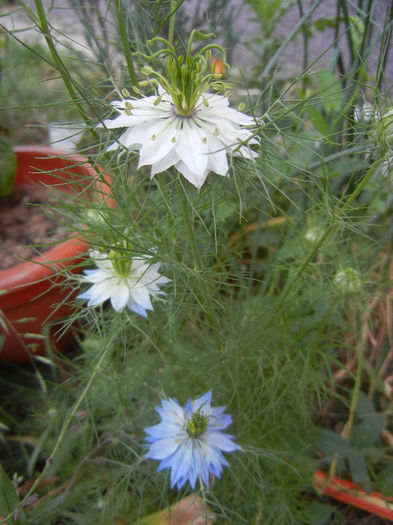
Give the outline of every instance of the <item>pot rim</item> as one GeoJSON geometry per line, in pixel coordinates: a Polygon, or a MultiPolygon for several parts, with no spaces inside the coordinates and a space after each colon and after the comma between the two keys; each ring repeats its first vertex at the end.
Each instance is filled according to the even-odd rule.
{"type": "MultiPolygon", "coordinates": [[[[72,237],[57,244],[44,253],[26,261],[0,271],[0,292],[5,291],[7,295],[15,288],[26,287],[35,283],[49,278],[57,273],[62,268],[66,268],[68,260],[74,262],[76,258],[82,256],[88,250],[88,245],[83,241],[74,237],[72,237]]],[[[58,158],[78,164],[88,175],[97,176],[96,172],[88,162],[88,158],[68,151],[47,146],[18,146],[14,148],[15,153],[30,153],[33,158],[58,158]]]]}

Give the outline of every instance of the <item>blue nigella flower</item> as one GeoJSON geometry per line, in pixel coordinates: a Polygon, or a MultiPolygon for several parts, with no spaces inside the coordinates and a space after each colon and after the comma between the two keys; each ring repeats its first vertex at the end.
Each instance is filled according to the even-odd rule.
{"type": "Polygon", "coordinates": [[[229,465],[222,453],[235,451],[241,447],[232,442],[233,436],[222,432],[233,422],[231,416],[224,413],[226,407],[211,407],[212,392],[210,391],[204,395],[194,400],[189,399],[184,408],[180,406],[176,399],[162,400],[161,407],[155,407],[161,418],[160,423],[145,430],[147,434],[146,441],[149,446],[149,450],[146,457],[161,461],[157,471],[171,467],[171,487],[176,486],[179,490],[188,480],[193,490],[199,477],[208,488],[210,473],[220,479],[223,466],[229,465]]]}

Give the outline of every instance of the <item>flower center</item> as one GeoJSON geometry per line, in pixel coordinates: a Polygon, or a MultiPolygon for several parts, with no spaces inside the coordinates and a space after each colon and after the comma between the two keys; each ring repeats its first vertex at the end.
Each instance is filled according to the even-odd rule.
{"type": "Polygon", "coordinates": [[[190,437],[197,438],[207,430],[208,417],[204,415],[199,412],[193,414],[189,422],[187,423],[186,430],[190,437]]]}
{"type": "Polygon", "coordinates": [[[132,258],[129,256],[125,256],[121,253],[115,250],[111,250],[109,256],[111,260],[113,268],[120,277],[129,277],[132,263],[132,258]]]}
{"type": "MultiPolygon", "coordinates": [[[[149,66],[144,66],[141,71],[148,79],[139,83],[142,87],[151,84],[156,86],[160,85],[172,98],[176,115],[183,117],[192,117],[195,113],[198,100],[202,97],[204,105],[208,108],[208,100],[202,95],[210,88],[220,94],[229,95],[233,85],[221,80],[224,75],[220,72],[216,72],[215,65],[211,60],[211,49],[216,48],[221,52],[224,58],[223,63],[227,68],[229,67],[225,62],[225,52],[220,46],[214,44],[206,45],[194,57],[191,53],[192,42],[195,37],[203,40],[212,36],[204,34],[194,30],[191,34],[185,55],[177,55],[174,46],[162,38],[155,38],[148,42],[150,45],[156,42],[168,46],[154,53],[151,57],[143,55],[147,59],[152,59],[162,55],[166,57],[166,61],[163,74],[159,73],[149,66]]],[[[159,104],[161,97],[156,98],[155,104],[159,104]]]]}
{"type": "Polygon", "coordinates": [[[195,116],[198,110],[195,108],[190,109],[190,110],[189,114],[185,115],[180,112],[179,111],[177,106],[173,105],[173,113],[175,117],[182,118],[191,118],[195,116]]]}

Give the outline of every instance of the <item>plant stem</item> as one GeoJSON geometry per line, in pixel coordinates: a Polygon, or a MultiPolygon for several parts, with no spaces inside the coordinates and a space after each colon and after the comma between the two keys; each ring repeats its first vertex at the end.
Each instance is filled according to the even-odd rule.
{"type": "Polygon", "coordinates": [[[64,422],[61,431],[49,456],[45,466],[33,484],[20,503],[21,508],[35,491],[51,465],[60,447],[64,437],[76,413],[91,387],[96,376],[100,369],[102,364],[108,353],[112,348],[112,339],[117,336],[117,332],[115,331],[114,335],[110,340],[101,355],[85,387],[64,422]]]}
{"type": "Polygon", "coordinates": [[[175,22],[176,12],[176,4],[177,4],[176,0],[171,0],[170,7],[169,31],[168,40],[171,45],[173,45],[174,33],[175,22]]]}
{"type": "Polygon", "coordinates": [[[283,42],[279,48],[271,58],[266,66],[263,71],[261,77],[261,81],[267,76],[281,54],[283,50],[293,39],[294,37],[301,28],[306,21],[311,15],[317,7],[321,4],[323,0],[317,0],[312,7],[308,10],[283,42]]]}
{"type": "Polygon", "coordinates": [[[122,10],[122,4],[121,0],[115,0],[115,7],[116,13],[122,44],[124,54],[126,61],[129,74],[132,84],[136,85],[138,81],[137,78],[131,53],[130,48],[127,31],[125,23],[125,19],[124,14],[122,10]]]}
{"type": "MultiPolygon", "coordinates": [[[[71,97],[83,119],[86,125],[89,126],[89,119],[84,109],[78,100],[78,97],[74,89],[70,75],[66,67],[58,53],[52,39],[44,8],[43,9],[42,0],[35,0],[35,5],[37,10],[40,26],[39,28],[47,43],[50,53],[56,65],[56,66],[62,77],[65,85],[71,97]]],[[[91,131],[97,139],[98,135],[92,129],[91,131]]]]}
{"type": "Polygon", "coordinates": [[[186,192],[180,180],[180,175],[178,178],[178,185],[180,196],[184,221],[187,231],[189,240],[191,244],[192,251],[194,263],[194,268],[199,271],[202,267],[202,264],[198,248],[198,246],[194,229],[192,225],[189,208],[190,204],[187,198],[186,192]]]}
{"type": "Polygon", "coordinates": [[[280,309],[284,301],[293,287],[300,277],[303,272],[314,257],[325,240],[333,230],[336,224],[337,218],[340,218],[347,209],[358,196],[367,184],[383,160],[383,159],[373,163],[364,177],[352,193],[343,204],[342,207],[335,212],[333,221],[314,245],[297,271],[295,276],[291,281],[287,282],[281,295],[276,308],[275,313],[280,309]]]}
{"type": "MultiPolygon", "coordinates": [[[[346,423],[342,432],[342,437],[348,440],[352,433],[354,427],[356,416],[356,411],[361,387],[363,366],[364,366],[364,332],[362,332],[361,341],[358,350],[358,357],[357,368],[355,377],[355,381],[353,389],[348,419],[346,423]]],[[[329,468],[329,471],[327,481],[328,482],[334,477],[337,465],[337,454],[335,454],[329,468]]]]}

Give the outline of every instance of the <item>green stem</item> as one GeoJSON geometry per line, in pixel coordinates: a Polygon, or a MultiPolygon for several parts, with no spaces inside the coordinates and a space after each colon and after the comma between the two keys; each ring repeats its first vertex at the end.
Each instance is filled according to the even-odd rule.
{"type": "Polygon", "coordinates": [[[176,6],[177,3],[176,0],[171,0],[170,7],[169,31],[168,40],[171,45],[173,45],[174,34],[175,20],[177,7],[176,6]]]}
{"type": "Polygon", "coordinates": [[[308,265],[313,259],[325,240],[335,228],[336,222],[358,196],[367,184],[383,160],[374,162],[371,166],[366,174],[355,189],[342,206],[334,215],[334,219],[332,223],[314,245],[297,271],[293,279],[287,283],[281,295],[275,311],[275,314],[280,309],[285,299],[308,265]]]}
{"type": "Polygon", "coordinates": [[[346,28],[346,35],[347,35],[349,54],[350,52],[351,65],[354,61],[355,57],[354,52],[354,48],[351,31],[350,30],[350,26],[353,25],[350,20],[349,17],[348,7],[347,4],[347,0],[340,0],[340,3],[346,28]]]}
{"type": "MultiPolygon", "coordinates": [[[[352,433],[355,424],[356,416],[356,411],[358,403],[362,380],[362,374],[364,363],[364,337],[362,332],[361,342],[359,346],[358,353],[358,357],[357,368],[355,377],[355,381],[353,389],[348,419],[341,436],[348,440],[352,433]]],[[[330,465],[329,470],[328,479],[329,481],[334,477],[337,466],[338,459],[337,454],[335,454],[330,465]]]]}
{"type": "Polygon", "coordinates": [[[61,431],[51,452],[45,466],[23,499],[20,503],[22,508],[26,502],[35,491],[51,465],[61,445],[67,431],[76,413],[91,387],[96,376],[100,370],[102,364],[108,353],[112,348],[112,339],[117,336],[116,331],[114,335],[111,339],[102,353],[85,387],[64,422],[61,431]]]}
{"type": "MultiPolygon", "coordinates": [[[[71,97],[82,117],[86,125],[89,127],[89,119],[84,109],[78,100],[78,97],[74,89],[70,75],[66,67],[58,53],[51,37],[48,23],[42,3],[42,0],[35,0],[35,4],[40,25],[39,28],[45,39],[52,57],[56,65],[56,66],[62,77],[65,85],[71,97]]],[[[98,135],[92,130],[93,135],[98,139],[98,135]]]]}
{"type": "Polygon", "coordinates": [[[138,81],[137,78],[131,53],[130,48],[127,31],[125,23],[125,17],[122,8],[122,4],[121,0],[115,0],[115,7],[118,24],[122,43],[123,50],[126,61],[129,74],[132,84],[136,85],[138,81]]]}
{"type": "Polygon", "coordinates": [[[364,360],[364,350],[363,337],[358,351],[358,360],[356,373],[354,386],[352,396],[348,420],[345,428],[344,436],[347,440],[351,436],[354,425],[355,424],[356,412],[361,386],[362,375],[364,360]]]}
{"type": "Polygon", "coordinates": [[[304,15],[296,25],[278,49],[271,58],[262,73],[261,79],[263,80],[269,73],[285,48],[293,39],[297,32],[301,29],[303,25],[315,10],[322,2],[324,0],[317,0],[311,7],[304,15]]]}
{"type": "Polygon", "coordinates": [[[184,221],[187,231],[189,240],[191,244],[192,251],[194,263],[194,268],[199,271],[202,267],[202,264],[198,248],[197,240],[190,216],[190,204],[187,198],[186,192],[180,180],[180,176],[179,175],[178,185],[180,196],[184,221]]]}
{"type": "Polygon", "coordinates": [[[187,240],[191,242],[191,247],[195,272],[201,275],[202,283],[201,289],[194,294],[205,315],[214,335],[216,341],[217,349],[222,348],[222,343],[219,336],[220,332],[214,312],[217,306],[211,294],[209,287],[209,281],[204,279],[202,274],[203,266],[198,247],[197,238],[192,223],[190,213],[190,208],[191,204],[188,200],[186,191],[180,179],[180,175],[178,175],[178,192],[182,194],[178,196],[181,201],[184,224],[185,224],[187,233],[187,240]]]}

